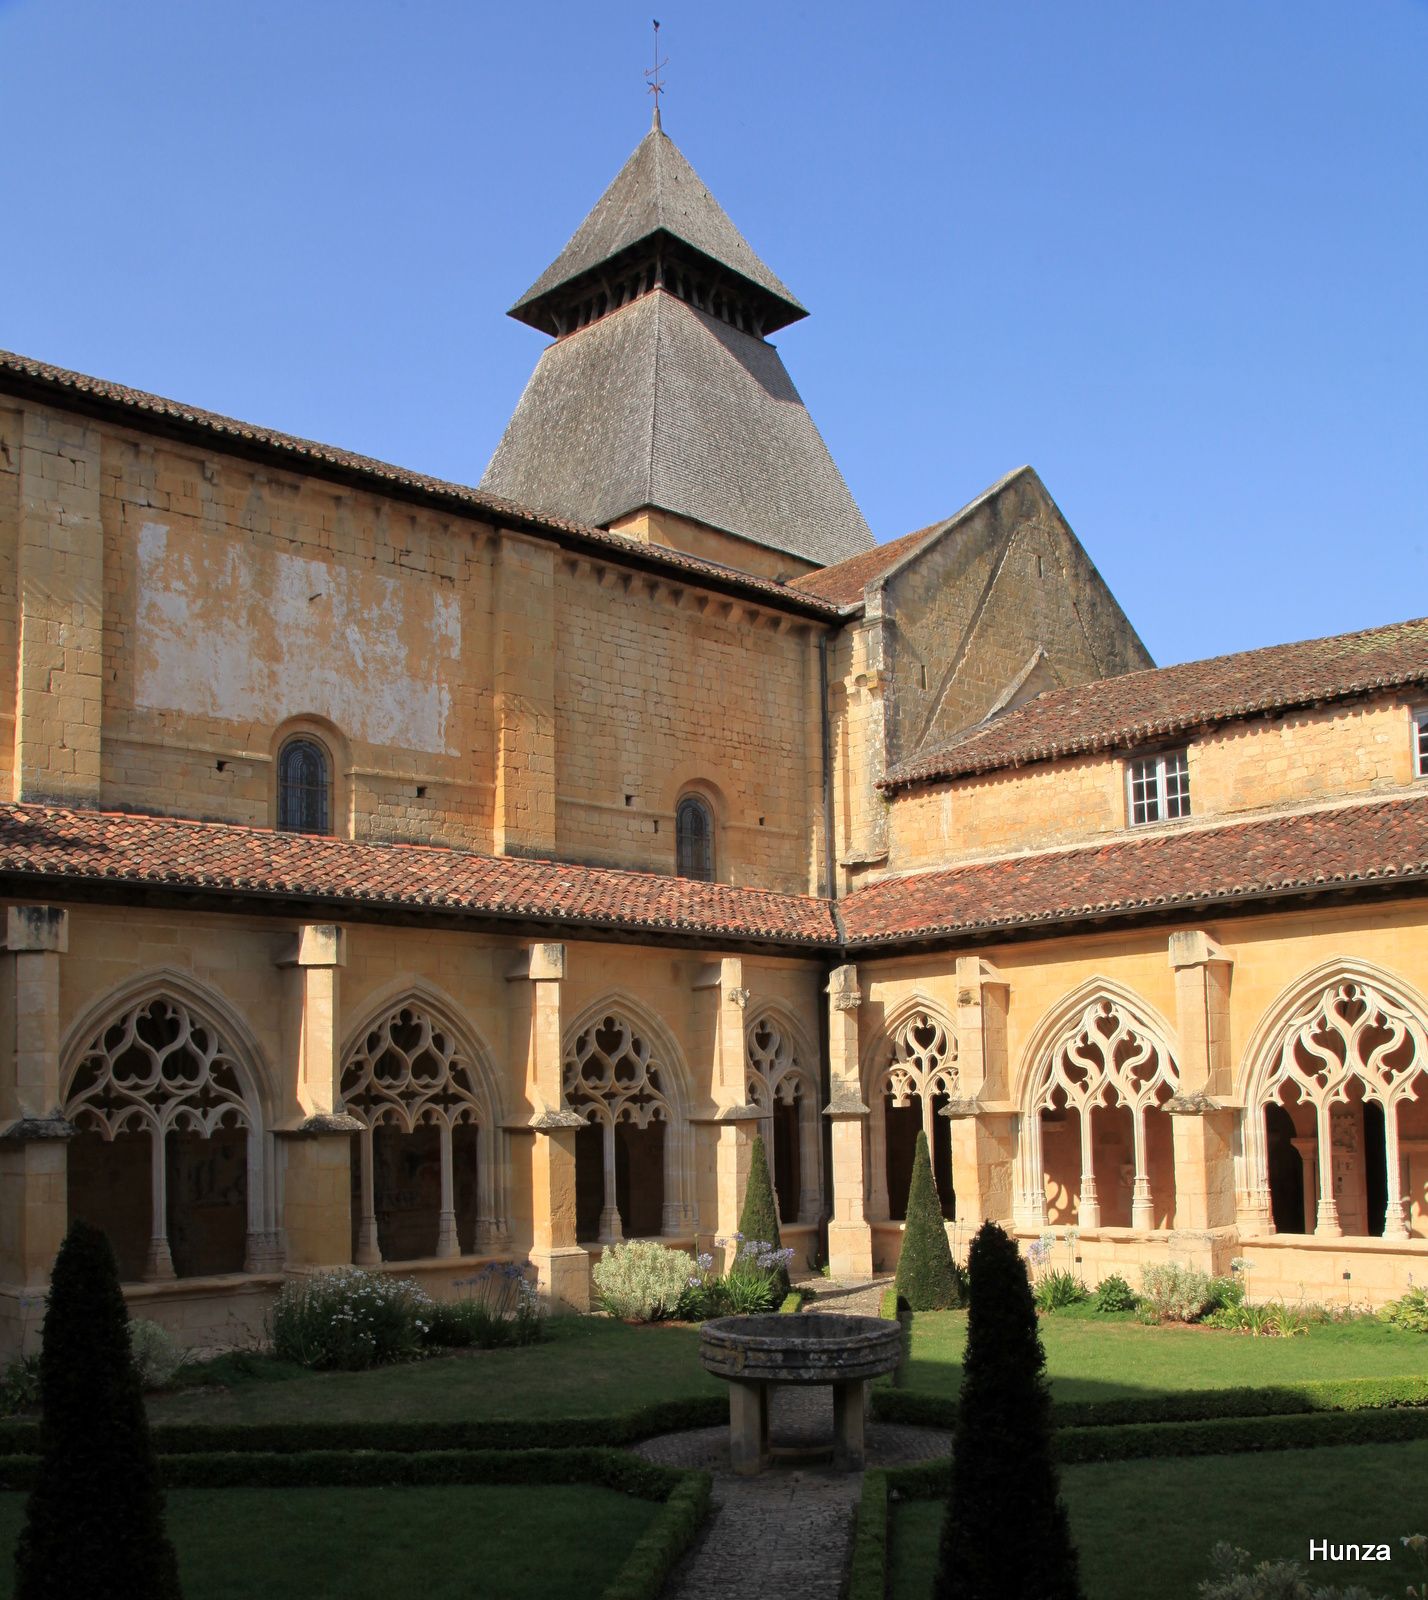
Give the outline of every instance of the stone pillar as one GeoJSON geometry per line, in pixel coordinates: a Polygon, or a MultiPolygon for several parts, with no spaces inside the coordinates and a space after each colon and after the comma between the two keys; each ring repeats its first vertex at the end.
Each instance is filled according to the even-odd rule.
{"type": "MultiPolygon", "coordinates": [[[[351,1209],[351,1135],[364,1132],[364,1123],[347,1114],[340,1097],[341,1039],[340,972],[345,963],[345,931],[334,924],[315,924],[303,926],[278,964],[285,974],[285,1052],[288,1065],[282,1090],[287,1112],[276,1124],[283,1169],[282,1233],[249,1235],[249,1267],[328,1266],[353,1261],[369,1265],[381,1260],[371,1215],[354,1256],[351,1209]]],[[[362,1173],[370,1191],[370,1165],[362,1173]]]]}
{"type": "Polygon", "coordinates": [[[13,1012],[13,1053],[0,1059],[0,1282],[14,1287],[0,1307],[0,1340],[15,1350],[43,1317],[43,1296],[51,1267],[68,1223],[66,1143],[74,1130],[60,1113],[59,1058],[60,1020],[60,959],[67,949],[67,912],[51,906],[21,905],[5,911],[5,962],[13,1012]]]}
{"type": "MultiPolygon", "coordinates": [[[[763,1130],[762,1109],[749,1099],[749,1075],[745,1027],[749,995],[740,958],[724,958],[701,966],[694,979],[695,1012],[700,1036],[708,1040],[712,1055],[711,1114],[696,1118],[696,1138],[713,1139],[714,1215],[700,1218],[696,1236],[701,1245],[714,1245],[718,1239],[729,1240],[737,1232],[750,1169],[753,1141],[763,1130]]],[[[772,1177],[772,1145],[765,1151],[772,1177]]],[[[723,1266],[733,1255],[725,1252],[723,1266]]]]}
{"type": "Polygon", "coordinates": [[[832,1124],[833,1213],[828,1227],[830,1268],[836,1278],[870,1278],[873,1269],[872,1232],[866,1213],[867,1176],[865,1161],[865,1125],[870,1112],[861,1094],[858,1015],[861,997],[855,965],[848,964],[832,970],[828,987],[830,1101],[824,1112],[832,1124]]]}
{"type": "Polygon", "coordinates": [[[550,545],[501,530],[494,570],[493,674],[497,745],[493,849],[500,855],[551,856],[555,850],[555,740],[554,681],[556,653],[554,592],[556,553],[550,545]]]}
{"type": "Polygon", "coordinates": [[[1229,1002],[1234,960],[1205,933],[1195,929],[1171,934],[1167,956],[1174,974],[1177,1028],[1180,1038],[1179,1091],[1164,1107],[1172,1116],[1175,1175],[1175,1230],[1204,1231],[1233,1228],[1236,1218],[1233,1135],[1236,1112],[1219,1104],[1233,1093],[1229,1022],[1229,1002]]]}
{"type": "Polygon", "coordinates": [[[1016,1116],[1010,1093],[1007,1047],[1008,979],[991,964],[976,957],[962,957],[956,961],[957,996],[956,1015],[958,1097],[943,1110],[952,1121],[951,1145],[958,1226],[974,1232],[987,1219],[1010,1224],[1013,1211],[1016,1116]]]}
{"type": "Polygon", "coordinates": [[[582,1311],[589,1309],[589,1256],[576,1243],[576,1133],[583,1125],[582,1118],[565,1104],[562,1080],[562,1020],[561,987],[566,967],[566,945],[555,943],[529,946],[509,972],[508,982],[529,987],[522,1006],[519,989],[514,989],[511,1033],[513,1058],[526,1057],[525,1094],[534,1111],[529,1124],[535,1135],[531,1150],[532,1243],[530,1256],[541,1294],[554,1306],[582,1311]]]}
{"type": "Polygon", "coordinates": [[[102,708],[103,536],[100,513],[101,434],[93,424],[33,404],[25,407],[19,464],[19,506],[16,566],[18,648],[14,725],[13,800],[46,801],[64,805],[99,804],[102,708]]]}

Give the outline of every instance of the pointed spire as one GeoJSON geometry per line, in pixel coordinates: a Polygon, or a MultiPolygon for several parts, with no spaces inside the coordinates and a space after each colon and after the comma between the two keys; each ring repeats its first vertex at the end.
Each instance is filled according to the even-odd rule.
{"type": "Polygon", "coordinates": [[[805,307],[760,259],[661,127],[657,101],[651,128],[558,257],[510,310],[510,316],[557,336],[590,319],[582,307],[617,287],[623,299],[689,278],[696,304],[721,298],[740,311],[734,325],[762,336],[808,315],[805,307]]]}

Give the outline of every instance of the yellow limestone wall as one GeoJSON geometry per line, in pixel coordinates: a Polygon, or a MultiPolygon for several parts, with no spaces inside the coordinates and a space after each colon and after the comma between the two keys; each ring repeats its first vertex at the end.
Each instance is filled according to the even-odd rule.
{"type": "Polygon", "coordinates": [[[13,796],[272,825],[277,753],[286,736],[303,731],[325,743],[334,763],[334,831],[351,837],[435,843],[669,871],[674,863],[674,805],[686,788],[705,792],[717,816],[719,878],[806,893],[822,873],[817,637],[808,624],[779,612],[562,554],[549,542],[391,498],[25,404],[0,409],[0,669],[0,704],[12,722],[0,745],[13,796]]]}
{"type": "MultiPolygon", "coordinates": [[[[860,964],[859,1049],[866,1077],[886,1059],[884,1018],[912,999],[928,1000],[958,1022],[959,1061],[974,1064],[978,1039],[968,1031],[968,972],[980,963],[1006,984],[1005,1047],[988,1050],[986,1082],[961,1090],[978,1093],[991,1110],[1017,1108],[1034,1064],[1028,1048],[1041,1020],[1079,989],[1107,980],[1142,1004],[1147,1021],[1164,1023],[1180,1068],[1182,1089],[1204,1089],[1228,1112],[1218,1139],[1214,1117],[1174,1117],[1177,1227],[1148,1236],[1110,1228],[1082,1234],[1074,1249],[1076,1269],[1091,1283],[1113,1270],[1137,1282],[1141,1264],[1174,1258],[1223,1272],[1237,1253],[1253,1259],[1253,1296],[1377,1305],[1397,1296],[1428,1273],[1428,1121],[1414,1104],[1401,1114],[1411,1239],[1407,1242],[1253,1234],[1238,1227],[1233,1133],[1251,1065],[1245,1053],[1255,1030],[1288,989],[1319,967],[1350,961],[1383,971],[1408,991],[1421,993],[1428,964],[1428,903],[1416,899],[1374,909],[1347,907],[1186,925],[1175,929],[1103,934],[989,947],[958,963],[953,953],[860,964]],[[1205,987],[1204,967],[1186,963],[1198,952],[1211,954],[1226,991],[1205,987]]],[[[958,1194],[1006,1193],[1005,1175],[992,1169],[1008,1152],[990,1143],[979,1152],[969,1138],[953,1146],[958,1194]]],[[[896,1261],[901,1225],[873,1229],[874,1258],[887,1267],[896,1261]]],[[[1012,1220],[1005,1206],[961,1216],[948,1229],[963,1250],[984,1213],[1012,1220]]],[[[1052,1223],[1061,1230],[1076,1223],[1072,1194],[1052,1223]]],[[[1080,1158],[1072,1150],[1069,1166],[1073,1188],[1080,1158]]],[[[970,1123],[956,1123],[954,1140],[970,1123]]]]}
{"type": "MultiPolygon", "coordinates": [[[[1197,820],[1230,819],[1344,797],[1387,796],[1413,783],[1413,701],[1392,694],[1361,703],[1287,714],[1283,719],[1230,724],[1195,737],[1188,744],[1193,818],[1197,820]]],[[[1069,845],[1119,834],[1140,836],[1151,829],[1127,827],[1126,756],[1097,754],[975,776],[900,792],[889,806],[889,872],[916,870],[1021,850],[1069,845]]]]}
{"type": "MultiPolygon", "coordinates": [[[[542,1130],[542,1113],[562,1110],[562,1055],[581,1019],[621,1010],[652,1045],[688,1143],[681,1179],[665,1195],[688,1203],[669,1242],[704,1249],[736,1228],[754,1123],[727,1120],[746,1103],[744,1028],[765,1007],[774,1006],[810,1045],[805,1064],[817,1075],[818,965],[585,942],[551,945],[453,931],[304,925],[284,919],[73,906],[37,916],[12,910],[6,952],[0,952],[0,1111],[6,1116],[47,1114],[63,1100],[66,1076],[97,1029],[137,998],[164,991],[208,1009],[253,1078],[261,1107],[275,1257],[270,1267],[253,1273],[129,1286],[135,1310],[163,1321],[192,1344],[225,1343],[257,1333],[285,1269],[290,1273],[347,1262],[352,1256],[350,1136],[304,1134],[304,1119],[339,1110],[341,1061],[373,1020],[405,1001],[428,1007],[470,1043],[495,1100],[494,1156],[505,1239],[496,1251],[530,1259],[553,1298],[588,1305],[591,1250],[574,1239],[574,1139],[570,1129],[542,1130]]],[[[65,1142],[0,1144],[0,1334],[12,1346],[38,1324],[46,1271],[66,1225],[65,1142]]],[[[440,1294],[479,1257],[390,1264],[440,1294]]],[[[790,1242],[813,1254],[815,1229],[792,1228],[790,1242]]]]}

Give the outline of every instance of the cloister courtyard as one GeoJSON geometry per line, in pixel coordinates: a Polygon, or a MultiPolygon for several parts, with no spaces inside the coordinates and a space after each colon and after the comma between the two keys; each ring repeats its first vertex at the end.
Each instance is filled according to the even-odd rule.
{"type": "MultiPolygon", "coordinates": [[[[672,1320],[638,1323],[599,1313],[550,1317],[532,1344],[448,1352],[361,1371],[313,1371],[256,1346],[192,1356],[146,1400],[186,1595],[214,1600],[256,1595],[432,1596],[548,1597],[661,1595],[924,1596],[930,1592],[968,1313],[903,1311],[904,1361],[871,1392],[867,1471],[838,1474],[816,1447],[828,1430],[826,1390],[779,1396],[773,1419],[774,1465],[745,1481],[729,1472],[726,1386],[700,1368],[698,1324],[672,1320]]],[[[1195,1592],[1221,1539],[1267,1558],[1304,1560],[1309,1537],[1390,1539],[1400,1559],[1385,1568],[1319,1562],[1313,1578],[1400,1597],[1414,1570],[1398,1540],[1415,1532],[1428,1456],[1428,1335],[1367,1314],[1301,1311],[1302,1331],[1262,1337],[1204,1325],[1154,1325],[1088,1300],[1040,1315],[1064,1494],[1090,1600],[1195,1592]]],[[[12,1593],[8,1553],[22,1521],[35,1418],[22,1410],[0,1426],[0,1596],[12,1593]]],[[[898,1313],[889,1280],[856,1283],[801,1277],[785,1305],[791,1318],[840,1311],[898,1313]]]]}

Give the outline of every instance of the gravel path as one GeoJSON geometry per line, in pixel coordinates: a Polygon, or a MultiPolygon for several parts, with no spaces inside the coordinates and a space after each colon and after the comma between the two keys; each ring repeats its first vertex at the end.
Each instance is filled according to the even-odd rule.
{"type": "MultiPolygon", "coordinates": [[[[770,1593],[784,1600],[837,1600],[847,1562],[854,1512],[861,1490],[862,1474],[834,1472],[827,1462],[832,1436],[832,1401],[829,1387],[787,1387],[774,1389],[770,1432],[773,1449],[789,1453],[756,1478],[736,1477],[728,1468],[728,1425],[656,1437],[635,1448],[647,1460],[674,1466],[703,1468],[714,1475],[713,1510],[701,1536],[665,1585],[664,1600],[765,1600],[770,1593]]],[[[948,1455],[951,1436],[942,1431],[871,1422],[867,1426],[867,1460],[873,1466],[901,1465],[948,1455]]],[[[859,1283],[813,1280],[818,1295],[809,1308],[813,1314],[833,1312],[876,1316],[888,1278],[859,1283]]]]}

